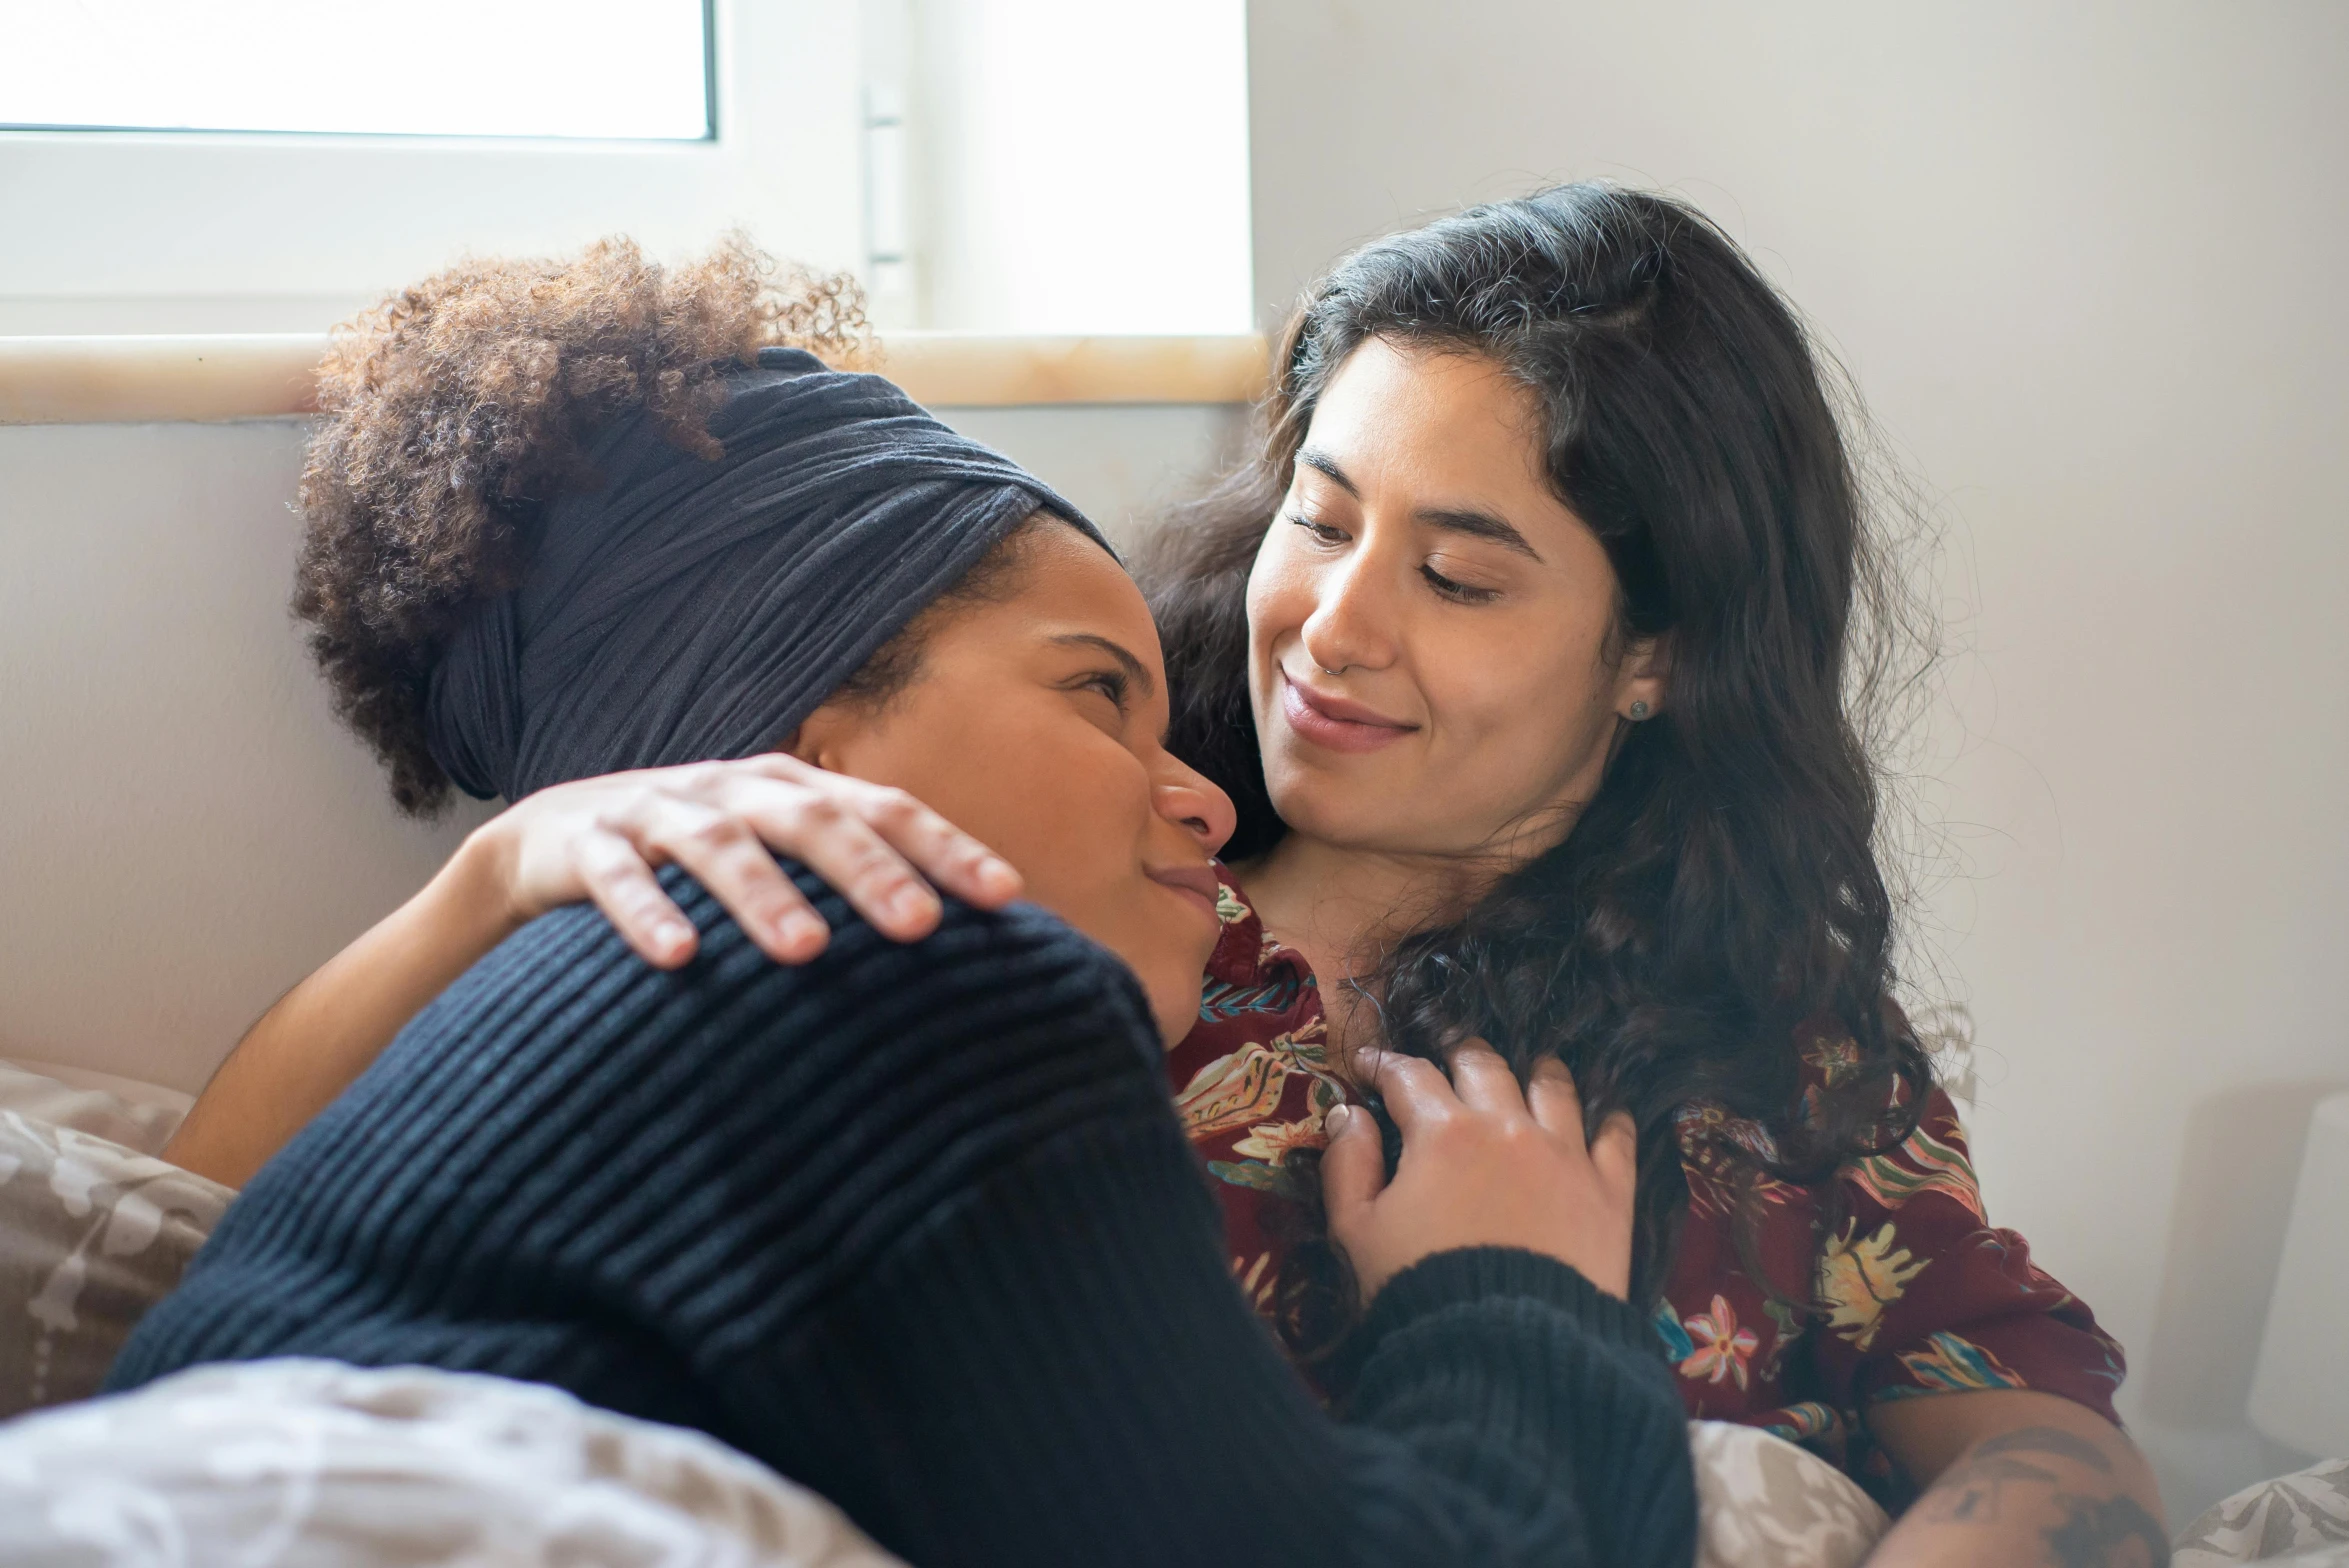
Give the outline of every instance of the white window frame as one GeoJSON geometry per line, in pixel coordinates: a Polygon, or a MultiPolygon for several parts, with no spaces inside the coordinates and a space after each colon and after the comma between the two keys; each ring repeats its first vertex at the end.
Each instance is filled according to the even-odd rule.
{"type": "Polygon", "coordinates": [[[772,253],[825,269],[861,271],[865,260],[864,122],[858,7],[835,0],[717,0],[713,6],[715,138],[696,141],[592,141],[112,131],[0,131],[0,209],[12,241],[0,247],[0,333],[318,330],[389,288],[473,253],[560,254],[608,233],[627,232],[659,257],[694,253],[737,225],[772,253]]]}

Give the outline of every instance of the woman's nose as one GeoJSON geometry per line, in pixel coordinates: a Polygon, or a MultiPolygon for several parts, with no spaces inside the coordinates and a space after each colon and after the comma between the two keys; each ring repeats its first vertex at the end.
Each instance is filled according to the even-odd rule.
{"type": "Polygon", "coordinates": [[[1153,792],[1154,805],[1161,817],[1187,830],[1211,857],[1229,840],[1236,828],[1236,810],[1227,794],[1210,780],[1170,755],[1153,792]]]}
{"type": "Polygon", "coordinates": [[[1349,560],[1320,575],[1316,585],[1316,603],[1300,629],[1304,654],[1323,670],[1336,674],[1350,667],[1382,668],[1392,661],[1394,643],[1391,607],[1382,602],[1379,580],[1380,563],[1375,552],[1358,550],[1349,560]]]}

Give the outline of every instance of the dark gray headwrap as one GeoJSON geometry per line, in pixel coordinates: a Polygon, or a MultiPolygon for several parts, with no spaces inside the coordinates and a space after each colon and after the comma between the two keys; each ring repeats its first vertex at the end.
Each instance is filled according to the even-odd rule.
{"type": "Polygon", "coordinates": [[[553,783],[633,768],[748,756],[773,747],[1022,519],[1043,507],[1109,546],[1073,506],[1007,458],[946,428],[884,378],[831,371],[800,350],[764,349],[754,368],[729,373],[730,397],[709,423],[725,454],[714,463],[680,450],[641,414],[619,421],[588,453],[604,488],[556,501],[540,521],[522,585],[479,609],[433,670],[427,706],[432,753],[469,795],[517,799],[553,783]]]}

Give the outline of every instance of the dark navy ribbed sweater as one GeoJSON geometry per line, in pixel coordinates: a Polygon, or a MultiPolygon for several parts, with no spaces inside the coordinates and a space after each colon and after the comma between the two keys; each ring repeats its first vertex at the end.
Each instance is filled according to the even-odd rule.
{"type": "Polygon", "coordinates": [[[1493,1248],[1442,1254],[1395,1278],[1375,1302],[1343,1423],[1317,1409],[1227,1275],[1214,1206],[1170,1105],[1140,990],[1117,961],[1042,912],[950,909],[937,935],[906,947],[882,939],[809,874],[797,878],[837,932],[821,959],[797,970],[770,964],[699,887],[673,870],[663,878],[703,934],[699,956],[676,973],[644,966],[591,908],[549,915],[502,945],[410,1024],[364,1076],[255,1178],[172,1295],[141,1323],[111,1376],[119,1390],[199,1362],[294,1354],[487,1372],[557,1384],[607,1409],[703,1429],[826,1495],[918,1568],[973,1564],[1687,1564],[1694,1550],[1694,1497],[1682,1410],[1653,1334],[1638,1314],[1551,1259],[1493,1248]]]}

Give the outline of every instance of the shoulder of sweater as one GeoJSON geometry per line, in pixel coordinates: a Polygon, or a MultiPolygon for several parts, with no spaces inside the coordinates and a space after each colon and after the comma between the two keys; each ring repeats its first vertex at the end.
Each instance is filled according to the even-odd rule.
{"type": "MultiPolygon", "coordinates": [[[[1137,981],[1114,954],[1042,907],[1021,901],[1001,910],[982,910],[951,896],[943,896],[940,924],[927,939],[900,945],[879,934],[824,878],[798,860],[780,856],[776,859],[833,933],[820,959],[799,968],[768,963],[769,983],[790,986],[796,979],[814,979],[844,960],[893,950],[937,965],[994,964],[1016,957],[1085,972],[1107,995],[1127,997],[1147,1028],[1149,1012],[1137,981]]],[[[658,873],[663,888],[695,926],[711,955],[751,945],[732,915],[684,868],[671,864],[658,873]]],[[[535,925],[559,919],[601,925],[612,946],[630,962],[639,962],[591,904],[555,912],[535,925]]]]}
{"type": "MultiPolygon", "coordinates": [[[[978,929],[1000,934],[1005,941],[1061,948],[1122,969],[1116,957],[1052,913],[1032,903],[1019,902],[997,911],[981,910],[951,895],[943,895],[939,933],[978,929]]],[[[778,855],[775,860],[837,936],[879,936],[851,903],[816,872],[797,859],[778,855]]],[[[656,874],[664,889],[704,934],[717,927],[739,926],[713,895],[683,867],[671,863],[656,874]]],[[[580,905],[556,913],[601,918],[591,905],[580,905]]]]}

